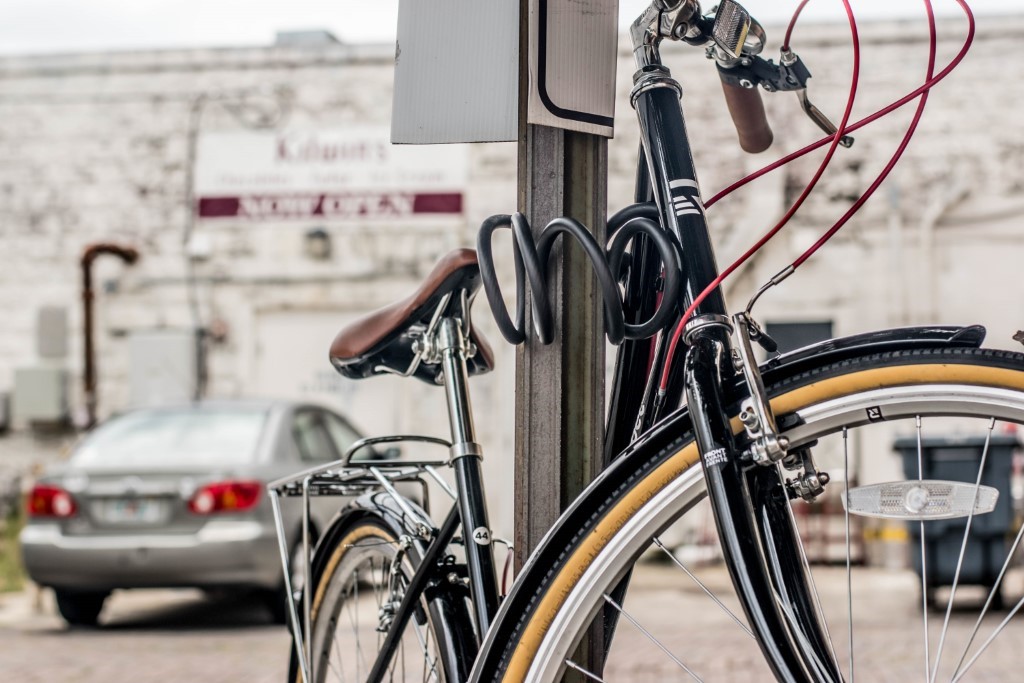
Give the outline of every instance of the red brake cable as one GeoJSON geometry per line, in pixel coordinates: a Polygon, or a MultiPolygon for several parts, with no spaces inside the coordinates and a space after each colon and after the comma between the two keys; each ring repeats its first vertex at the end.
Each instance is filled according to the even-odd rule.
{"type": "Polygon", "coordinates": [[[794,12],[787,27],[781,51],[785,52],[790,50],[791,36],[800,15],[802,11],[809,1],[810,0],[802,0],[794,12]]]}
{"type": "MultiPolygon", "coordinates": [[[[868,188],[841,218],[807,250],[782,272],[787,276],[793,272],[835,235],[873,194],[887,177],[904,152],[920,121],[930,88],[943,79],[961,62],[972,44],[975,32],[975,22],[973,14],[964,0],[956,0],[965,13],[968,23],[968,32],[960,51],[939,74],[933,75],[937,51],[937,38],[934,13],[930,0],[925,0],[929,29],[929,55],[926,81],[922,86],[877,112],[851,125],[846,125],[846,116],[836,135],[826,137],[776,161],[733,184],[713,197],[705,206],[709,206],[738,188],[832,141],[829,153],[834,152],[838,135],[855,130],[874,121],[920,96],[920,101],[907,131],[890,160],[868,188]]],[[[791,216],[792,209],[781,222],[731,265],[710,285],[700,294],[681,319],[674,332],[658,392],[663,394],[667,385],[672,359],[682,331],[697,305],[726,278],[776,234],[791,216]]],[[[856,29],[848,2],[844,0],[854,36],[855,69],[859,55],[859,45],[856,38],[856,29]]],[[[786,46],[797,18],[808,0],[803,0],[795,12],[786,34],[786,46]]],[[[816,183],[822,169],[819,169],[809,186],[816,183]]],[[[802,202],[805,195],[801,195],[795,206],[802,202]]],[[[828,164],[831,153],[823,163],[828,164]]]]}
{"type": "Polygon", "coordinates": [[[666,392],[675,352],[685,326],[700,303],[732,273],[784,227],[804,202],[824,172],[836,151],[842,138],[846,133],[856,96],[857,86],[859,81],[860,53],[859,38],[855,18],[849,0],[843,0],[851,30],[853,49],[853,63],[850,92],[844,112],[835,134],[831,137],[832,143],[814,175],[800,195],[776,225],[762,237],[739,258],[723,271],[695,298],[674,329],[667,351],[666,360],[662,370],[658,393],[663,396],[666,392]]]}
{"type": "MultiPolygon", "coordinates": [[[[913,100],[948,76],[960,63],[966,55],[973,41],[975,30],[975,24],[973,14],[964,0],[955,0],[965,12],[968,22],[968,33],[962,46],[955,57],[937,74],[919,87],[887,106],[847,127],[847,132],[851,133],[898,109],[913,100]]],[[[773,162],[726,187],[705,202],[705,208],[709,208],[720,200],[734,191],[792,161],[818,149],[831,141],[834,136],[826,136],[800,149],[773,162]]]]}
{"type": "MultiPolygon", "coordinates": [[[[791,265],[794,271],[808,259],[841,229],[860,207],[870,198],[892,170],[901,157],[914,134],[922,116],[929,96],[929,90],[922,93],[914,115],[902,140],[887,164],[872,183],[843,216],[808,249],[799,256],[791,265]]],[[[937,50],[937,34],[934,14],[931,0],[924,0],[928,17],[930,49],[927,70],[927,80],[933,77],[937,50]]]]}

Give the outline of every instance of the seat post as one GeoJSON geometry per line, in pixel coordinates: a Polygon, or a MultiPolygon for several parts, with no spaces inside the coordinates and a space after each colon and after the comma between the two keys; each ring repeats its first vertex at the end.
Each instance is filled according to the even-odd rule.
{"type": "Polygon", "coordinates": [[[467,341],[463,333],[461,321],[453,316],[441,319],[437,332],[437,349],[441,356],[451,432],[453,449],[462,445],[479,447],[475,442],[475,432],[468,390],[468,374],[466,365],[467,341]]]}
{"type": "Polygon", "coordinates": [[[466,551],[472,597],[480,637],[487,630],[497,609],[498,593],[494,562],[491,550],[492,536],[489,526],[481,471],[482,449],[476,441],[468,389],[468,375],[466,364],[468,341],[463,332],[461,319],[455,317],[445,317],[440,322],[437,332],[436,347],[441,357],[452,438],[451,457],[456,480],[463,535],[466,551]]]}

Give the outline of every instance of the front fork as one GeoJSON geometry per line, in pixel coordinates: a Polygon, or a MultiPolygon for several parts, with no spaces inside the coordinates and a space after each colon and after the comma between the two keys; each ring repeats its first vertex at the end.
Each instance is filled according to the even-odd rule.
{"type": "MultiPolygon", "coordinates": [[[[780,681],[804,682],[837,681],[843,680],[822,630],[788,500],[777,465],[754,464],[757,442],[750,447],[740,447],[733,426],[728,418],[721,379],[736,374],[728,338],[719,329],[697,330],[690,336],[685,368],[685,388],[708,490],[724,556],[746,616],[773,671],[780,681]]],[[[761,417],[774,425],[769,412],[761,417]]],[[[758,408],[767,410],[767,400],[758,408]]]]}

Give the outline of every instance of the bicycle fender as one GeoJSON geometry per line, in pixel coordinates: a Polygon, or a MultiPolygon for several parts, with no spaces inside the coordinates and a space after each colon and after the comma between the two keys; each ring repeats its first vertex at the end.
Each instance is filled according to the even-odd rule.
{"type": "Polygon", "coordinates": [[[779,355],[762,364],[760,368],[767,384],[776,374],[787,375],[805,369],[874,353],[923,348],[979,348],[985,339],[986,329],[980,325],[965,326],[918,326],[886,329],[830,339],[779,355]]]}
{"type": "MultiPolygon", "coordinates": [[[[330,552],[323,552],[333,548],[346,531],[355,521],[364,517],[374,517],[383,522],[396,537],[410,534],[408,528],[403,522],[404,514],[388,493],[380,491],[363,495],[342,508],[330,521],[314,547],[312,555],[311,574],[313,585],[317,585],[325,567],[330,552]]],[[[415,502],[405,498],[406,503],[414,510],[425,518],[430,519],[415,502]]]]}

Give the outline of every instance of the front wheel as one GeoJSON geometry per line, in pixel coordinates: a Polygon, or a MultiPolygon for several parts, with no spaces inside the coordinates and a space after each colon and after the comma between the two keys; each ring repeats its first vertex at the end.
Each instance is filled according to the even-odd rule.
{"type": "MultiPolygon", "coordinates": [[[[848,680],[1019,680],[1024,620],[1011,618],[1024,603],[1024,577],[1014,558],[1020,537],[1013,516],[1009,482],[1018,426],[1024,424],[1024,355],[977,349],[903,351],[865,356],[769,380],[768,391],[774,412],[791,440],[791,453],[808,448],[818,468],[832,474],[826,492],[812,506],[800,500],[790,506],[799,528],[809,587],[820,607],[833,658],[848,680]],[[1002,491],[997,508],[988,514],[925,522],[872,518],[844,514],[845,488],[898,479],[956,479],[974,486],[983,463],[980,481],[1002,491]],[[1011,613],[994,612],[1000,589],[1013,596],[1011,613]],[[928,610],[921,597],[938,593],[942,612],[928,610]]],[[[683,413],[645,448],[623,458],[598,480],[586,498],[577,503],[522,575],[492,630],[476,670],[480,680],[555,681],[571,669],[580,680],[766,680],[773,677],[745,623],[726,571],[716,559],[713,528],[697,449],[683,413]],[[605,633],[607,656],[584,659],[575,654],[585,634],[605,633]],[[628,573],[633,578],[624,597],[618,587],[628,573]]],[[[784,589],[775,595],[795,639],[803,637],[784,589]]],[[[819,680],[811,671],[804,680],[819,680]]]]}

